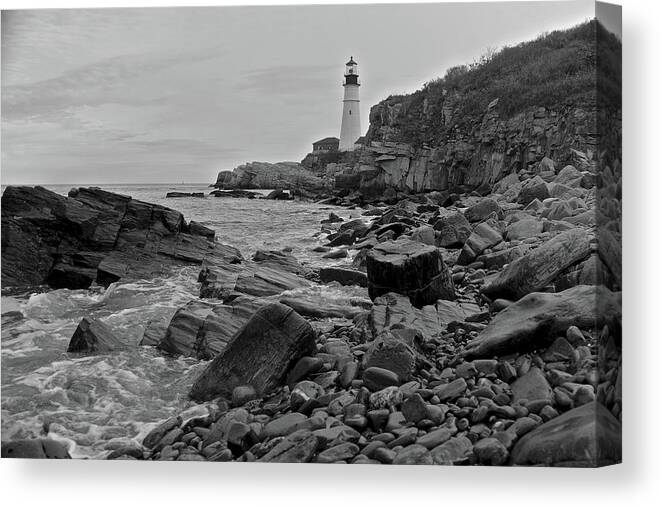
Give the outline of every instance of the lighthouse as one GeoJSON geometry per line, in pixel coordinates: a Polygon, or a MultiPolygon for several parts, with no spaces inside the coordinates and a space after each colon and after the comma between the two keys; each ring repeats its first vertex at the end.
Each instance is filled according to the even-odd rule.
{"type": "Polygon", "coordinates": [[[353,151],[355,143],[361,135],[360,116],[359,84],[357,63],[351,58],[346,64],[343,87],[344,87],[343,112],[342,119],[339,146],[339,151],[353,151]]]}

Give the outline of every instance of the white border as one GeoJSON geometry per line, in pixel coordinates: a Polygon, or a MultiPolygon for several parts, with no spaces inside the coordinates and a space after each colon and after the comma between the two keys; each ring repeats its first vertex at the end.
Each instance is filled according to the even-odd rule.
{"type": "MultiPolygon", "coordinates": [[[[661,495],[658,453],[660,429],[659,357],[661,359],[659,324],[659,238],[661,231],[658,213],[661,194],[659,147],[661,138],[659,110],[661,30],[658,25],[659,3],[646,0],[623,0],[624,29],[624,220],[625,346],[624,465],[597,470],[553,469],[385,467],[314,465],[284,465],[111,462],[0,460],[0,497],[5,505],[110,505],[185,505],[202,504],[230,506],[261,504],[268,505],[400,505],[404,507],[423,505],[536,505],[632,506],[656,504],[661,495]]],[[[285,2],[263,0],[254,2],[160,1],[156,2],[57,1],[57,7],[164,5],[277,4],[285,2]]],[[[0,1],[1,8],[54,7],[52,1],[0,1]]],[[[293,0],[288,4],[307,3],[293,0]]],[[[314,3],[336,3],[320,0],[314,3]]]]}

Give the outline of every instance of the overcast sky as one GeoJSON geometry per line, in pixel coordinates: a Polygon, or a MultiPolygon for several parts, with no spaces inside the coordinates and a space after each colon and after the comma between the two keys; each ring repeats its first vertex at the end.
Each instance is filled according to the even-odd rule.
{"type": "Polygon", "coordinates": [[[572,26],[595,16],[593,1],[552,2],[283,7],[238,7],[4,11],[2,17],[2,183],[64,183],[213,182],[218,170],[229,170],[246,161],[300,160],[311,148],[311,142],[326,136],[339,136],[344,63],[353,55],[360,67],[362,129],[367,131],[369,107],[391,94],[412,92],[453,65],[470,62],[488,49],[532,39],[542,32],[572,26]]]}

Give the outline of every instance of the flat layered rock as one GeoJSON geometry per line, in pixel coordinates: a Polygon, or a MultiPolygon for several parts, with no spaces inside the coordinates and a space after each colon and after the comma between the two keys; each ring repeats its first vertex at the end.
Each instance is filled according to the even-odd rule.
{"type": "Polygon", "coordinates": [[[228,247],[218,248],[213,241],[213,231],[198,224],[192,227],[186,223],[182,214],[175,210],[95,188],[73,188],[66,197],[41,187],[11,186],[5,189],[2,198],[2,272],[3,288],[16,288],[46,284],[53,288],[87,289],[94,282],[106,286],[120,279],[134,279],[151,278],[167,274],[177,265],[200,264],[205,260],[225,261],[232,257],[240,257],[238,250],[228,247]]]}
{"type": "Polygon", "coordinates": [[[558,293],[531,293],[497,314],[485,329],[480,333],[476,339],[468,343],[463,355],[470,358],[490,358],[511,353],[523,353],[547,347],[554,341],[557,336],[564,335],[569,326],[576,326],[582,329],[599,328],[606,324],[612,326],[621,321],[621,292],[613,292],[601,286],[580,285],[558,293]]]}
{"type": "Polygon", "coordinates": [[[621,462],[621,424],[607,409],[597,402],[591,402],[569,411],[536,428],[522,437],[515,445],[511,453],[511,463],[515,465],[531,465],[585,467],[602,466],[621,462]]]}
{"type": "Polygon", "coordinates": [[[562,272],[569,267],[587,258],[591,252],[591,238],[586,230],[574,229],[559,234],[539,247],[512,262],[494,279],[483,289],[484,293],[492,298],[518,299],[529,293],[540,290],[548,285],[562,272]]]}
{"type": "Polygon", "coordinates": [[[248,269],[238,276],[234,287],[234,291],[257,297],[266,297],[276,295],[285,291],[309,286],[310,282],[297,274],[267,266],[260,265],[253,270],[248,269]]]}
{"type": "Polygon", "coordinates": [[[156,339],[158,348],[170,354],[194,357],[201,359],[211,359],[223,351],[232,338],[237,332],[265,302],[244,297],[239,297],[226,304],[216,304],[199,301],[192,301],[177,310],[161,337],[153,336],[154,330],[150,329],[149,340],[153,343],[156,339]]]}
{"type": "Polygon", "coordinates": [[[293,309],[299,314],[304,316],[318,319],[335,318],[339,318],[352,319],[363,312],[363,308],[332,303],[326,301],[321,304],[318,298],[308,297],[280,297],[279,302],[293,309]]]}
{"type": "Polygon", "coordinates": [[[428,339],[439,334],[446,329],[448,324],[454,321],[462,321],[480,311],[479,307],[475,304],[462,301],[455,301],[439,300],[434,304],[417,308],[413,306],[407,297],[396,293],[388,293],[374,300],[374,304],[370,312],[369,322],[372,335],[374,339],[384,331],[397,328],[407,328],[414,329],[420,332],[424,339],[428,339]]]}
{"type": "Polygon", "coordinates": [[[218,396],[231,397],[233,388],[244,385],[250,385],[261,395],[269,392],[284,383],[288,372],[298,359],[312,354],[315,350],[315,333],[310,324],[292,309],[279,303],[271,303],[260,308],[238,332],[224,349],[222,353],[215,357],[193,384],[189,395],[196,401],[206,401],[218,396]]]}
{"type": "Polygon", "coordinates": [[[419,307],[434,303],[438,299],[455,300],[454,287],[450,273],[443,260],[439,250],[435,247],[403,238],[396,241],[389,241],[376,245],[367,255],[367,265],[368,289],[370,298],[374,299],[389,292],[395,292],[408,296],[414,306],[419,307]]]}

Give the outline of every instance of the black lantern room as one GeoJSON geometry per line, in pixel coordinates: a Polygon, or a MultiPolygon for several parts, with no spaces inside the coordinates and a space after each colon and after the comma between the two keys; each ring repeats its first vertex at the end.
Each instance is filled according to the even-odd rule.
{"type": "Polygon", "coordinates": [[[354,61],[352,55],[349,60],[346,64],[345,75],[345,81],[344,85],[355,85],[359,86],[358,77],[358,70],[357,63],[354,61]]]}

